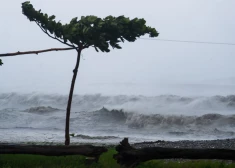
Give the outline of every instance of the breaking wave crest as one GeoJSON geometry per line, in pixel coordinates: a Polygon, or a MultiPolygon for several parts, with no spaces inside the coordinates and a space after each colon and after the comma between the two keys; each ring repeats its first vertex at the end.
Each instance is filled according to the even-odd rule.
{"type": "MultiPolygon", "coordinates": [[[[196,110],[198,110],[197,114],[201,115],[203,110],[209,110],[213,113],[215,112],[224,114],[224,111],[229,110],[235,110],[235,95],[223,96],[201,97],[184,97],[172,95],[164,95],[151,97],[141,96],[129,96],[125,95],[113,96],[103,96],[99,94],[94,95],[74,95],[72,107],[75,109],[87,111],[93,111],[101,108],[104,106],[111,109],[123,109],[126,111],[132,111],[139,112],[144,114],[148,113],[157,114],[155,113],[166,114],[174,113],[181,114],[187,114],[191,115],[190,110],[194,115],[196,110]]],[[[68,97],[64,95],[53,94],[49,95],[36,93],[28,94],[7,93],[5,94],[0,94],[0,109],[8,108],[12,108],[27,109],[32,107],[45,106],[50,106],[56,108],[65,109],[67,104],[68,97]]],[[[205,114],[209,113],[207,111],[203,113],[205,114]]]]}
{"type": "Polygon", "coordinates": [[[135,128],[140,128],[154,126],[159,126],[163,128],[172,127],[176,128],[177,127],[181,127],[179,126],[186,127],[190,126],[193,127],[203,127],[210,126],[225,127],[223,126],[235,127],[235,115],[231,115],[211,114],[207,114],[200,116],[196,116],[174,115],[168,115],[154,114],[148,115],[131,112],[126,112],[122,110],[109,110],[105,108],[103,108],[99,110],[94,112],[96,116],[97,115],[105,121],[106,120],[113,122],[115,121],[124,122],[130,127],[135,128]]]}
{"type": "MultiPolygon", "coordinates": [[[[235,95],[223,96],[201,97],[184,97],[173,95],[164,95],[151,97],[141,96],[129,96],[125,95],[113,96],[105,96],[98,94],[94,95],[74,95],[70,123],[70,131],[76,135],[71,139],[78,139],[85,142],[90,141],[101,140],[110,141],[117,140],[118,138],[129,137],[137,141],[165,139],[202,139],[235,138],[235,95]]],[[[5,140],[22,138],[25,140],[30,139],[43,139],[42,137],[48,140],[63,141],[64,135],[65,116],[67,101],[67,96],[55,94],[51,95],[34,93],[30,94],[7,93],[5,94],[0,94],[0,136],[5,140]],[[27,132],[27,137],[23,138],[22,131],[27,132]]]]}

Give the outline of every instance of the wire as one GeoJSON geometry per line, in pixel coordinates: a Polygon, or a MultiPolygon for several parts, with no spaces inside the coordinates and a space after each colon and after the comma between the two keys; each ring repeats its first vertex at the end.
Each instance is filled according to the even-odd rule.
{"type": "Polygon", "coordinates": [[[145,40],[149,40],[164,41],[173,42],[188,43],[194,43],[207,44],[222,45],[235,45],[235,43],[228,43],[214,42],[210,42],[196,41],[191,41],[177,40],[162,39],[157,39],[145,38],[141,38],[139,39],[145,40]]]}

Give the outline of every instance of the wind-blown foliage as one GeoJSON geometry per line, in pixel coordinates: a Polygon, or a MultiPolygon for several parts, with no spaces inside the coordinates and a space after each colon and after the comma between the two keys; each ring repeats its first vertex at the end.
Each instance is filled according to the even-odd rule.
{"type": "Polygon", "coordinates": [[[26,2],[22,3],[23,14],[26,15],[29,20],[36,22],[41,29],[45,32],[49,32],[54,35],[54,38],[58,39],[62,42],[70,46],[77,47],[82,46],[83,48],[87,48],[91,46],[95,48],[97,52],[99,51],[106,52],[110,52],[109,45],[113,48],[121,49],[119,42],[123,42],[126,40],[130,42],[134,42],[137,38],[148,33],[150,37],[158,37],[158,32],[153,28],[149,27],[145,25],[146,21],[142,19],[135,18],[131,20],[123,16],[116,17],[110,16],[105,17],[107,18],[102,19],[95,16],[82,16],[80,20],[76,17],[71,20],[69,24],[63,24],[55,21],[55,15],[49,16],[40,11],[42,10],[36,11],[33,6],[29,1],[26,2]]]}
{"type": "Polygon", "coordinates": [[[22,3],[22,11],[25,16],[31,21],[35,22],[41,29],[45,33],[50,37],[77,50],[77,59],[75,67],[73,71],[73,75],[70,90],[68,102],[66,110],[65,138],[65,145],[70,145],[69,126],[71,106],[74,88],[78,70],[80,62],[80,58],[82,50],[90,47],[94,47],[96,51],[110,52],[110,46],[114,49],[121,49],[119,43],[125,41],[134,42],[137,38],[146,34],[149,34],[150,37],[158,37],[158,32],[153,28],[146,26],[146,21],[143,19],[134,18],[132,20],[123,16],[116,17],[110,16],[105,17],[107,18],[102,19],[95,16],[82,16],[80,20],[76,17],[71,20],[69,24],[64,24],[55,21],[55,15],[49,16],[40,11],[42,10],[36,11],[33,6],[29,1],[22,3]]]}

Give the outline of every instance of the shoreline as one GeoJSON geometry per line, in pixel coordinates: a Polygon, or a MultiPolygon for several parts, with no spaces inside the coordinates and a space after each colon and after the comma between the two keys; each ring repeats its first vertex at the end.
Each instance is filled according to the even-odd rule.
{"type": "Polygon", "coordinates": [[[156,147],[173,148],[178,148],[199,149],[230,149],[235,150],[235,139],[219,139],[215,140],[189,140],[171,141],[160,141],[162,140],[151,142],[144,142],[131,144],[132,146],[136,148],[152,147],[156,147]]]}
{"type": "MultiPolygon", "coordinates": [[[[156,147],[171,148],[178,148],[205,149],[230,149],[235,150],[235,139],[219,139],[215,140],[186,140],[172,141],[168,141],[160,140],[147,142],[147,141],[136,143],[131,143],[129,144],[135,148],[156,147]]],[[[15,145],[19,144],[26,145],[64,145],[64,143],[56,142],[8,142],[1,142],[0,140],[0,146],[1,144],[8,145],[15,145]]],[[[69,145],[89,145],[100,146],[111,147],[115,147],[120,144],[118,143],[107,143],[103,142],[101,143],[93,142],[95,143],[83,142],[73,142],[69,145]]]]}

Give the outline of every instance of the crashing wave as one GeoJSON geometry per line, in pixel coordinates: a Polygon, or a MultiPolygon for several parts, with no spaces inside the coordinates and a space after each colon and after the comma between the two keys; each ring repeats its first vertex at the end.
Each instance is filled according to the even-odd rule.
{"type": "MultiPolygon", "coordinates": [[[[125,95],[113,96],[105,96],[98,94],[93,95],[73,95],[73,107],[78,107],[83,110],[93,110],[104,106],[108,107],[110,106],[114,108],[117,107],[124,109],[129,108],[152,108],[154,109],[166,107],[167,108],[176,108],[199,109],[215,110],[228,109],[235,109],[235,95],[223,96],[201,97],[184,97],[173,95],[164,95],[151,97],[141,96],[129,96],[125,95]]],[[[52,106],[56,107],[65,108],[67,103],[68,97],[64,95],[52,94],[39,94],[35,93],[29,94],[7,93],[3,94],[0,94],[0,108],[11,108],[15,107],[18,108],[22,108],[36,106],[52,106]]]]}
{"type": "Polygon", "coordinates": [[[125,112],[122,110],[109,110],[103,107],[103,108],[97,111],[93,112],[95,114],[92,116],[98,116],[100,117],[92,118],[96,123],[99,119],[102,119],[102,121],[112,122],[117,121],[122,121],[127,125],[132,128],[142,128],[152,126],[159,126],[163,128],[172,127],[185,127],[189,126],[193,127],[212,126],[210,125],[223,126],[228,126],[235,127],[235,115],[231,115],[211,114],[207,114],[200,116],[196,116],[174,115],[168,115],[156,114],[148,115],[131,112],[125,112]]]}
{"type": "MultiPolygon", "coordinates": [[[[144,138],[147,140],[167,136],[175,137],[203,139],[204,138],[234,138],[235,122],[235,95],[225,96],[199,97],[184,97],[173,95],[165,95],[149,97],[145,96],[129,96],[125,95],[113,96],[105,96],[98,94],[94,95],[74,95],[72,107],[70,124],[71,128],[71,132],[78,132],[84,135],[89,132],[89,136],[109,135],[121,137],[144,138]]],[[[9,94],[0,94],[0,128],[7,128],[15,130],[16,127],[20,127],[20,129],[31,128],[35,128],[32,132],[49,131],[53,133],[60,133],[63,138],[63,133],[65,122],[65,110],[59,110],[66,108],[68,96],[62,95],[51,95],[32,93],[34,94],[24,94],[13,93],[9,94]]],[[[12,137],[9,132],[9,136],[12,137]]]]}
{"type": "Polygon", "coordinates": [[[92,112],[92,116],[97,118],[98,119],[106,120],[109,119],[119,121],[125,120],[126,118],[126,113],[121,109],[122,110],[111,109],[113,110],[108,110],[108,109],[104,107],[99,110],[92,112]]]}

